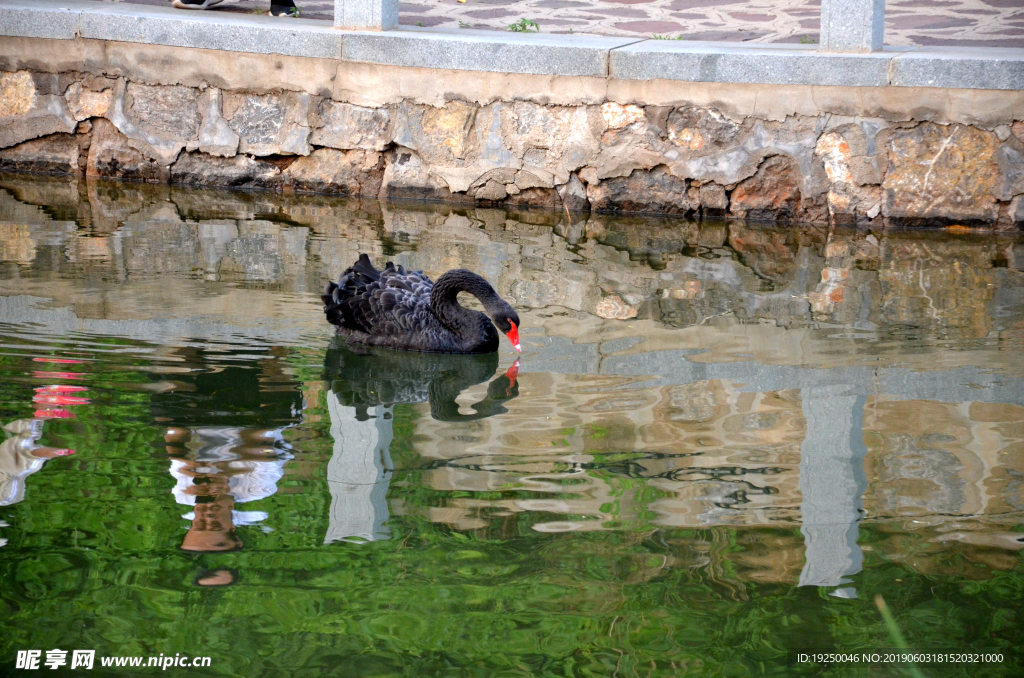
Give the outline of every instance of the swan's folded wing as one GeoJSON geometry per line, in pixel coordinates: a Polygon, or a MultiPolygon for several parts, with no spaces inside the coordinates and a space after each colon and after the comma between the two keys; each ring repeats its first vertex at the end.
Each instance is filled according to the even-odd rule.
{"type": "Polygon", "coordinates": [[[344,327],[375,336],[396,336],[421,331],[425,325],[426,316],[431,313],[429,306],[429,296],[425,299],[419,296],[412,290],[401,287],[386,287],[380,284],[373,284],[361,294],[342,301],[341,308],[344,327]]]}

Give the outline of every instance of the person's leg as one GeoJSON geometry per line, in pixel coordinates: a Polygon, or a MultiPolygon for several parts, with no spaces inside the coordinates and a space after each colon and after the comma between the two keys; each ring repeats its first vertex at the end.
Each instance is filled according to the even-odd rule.
{"type": "Polygon", "coordinates": [[[274,16],[284,16],[299,17],[299,11],[293,0],[271,0],[271,6],[270,13],[274,16]]]}
{"type": "Polygon", "coordinates": [[[203,10],[218,4],[224,0],[173,0],[173,7],[181,9],[198,10],[203,10]]]}

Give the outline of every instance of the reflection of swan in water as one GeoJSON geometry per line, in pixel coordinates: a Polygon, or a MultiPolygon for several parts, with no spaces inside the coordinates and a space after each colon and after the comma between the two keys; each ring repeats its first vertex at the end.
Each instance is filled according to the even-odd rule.
{"type": "Polygon", "coordinates": [[[325,364],[326,378],[342,404],[356,408],[357,417],[365,420],[368,407],[379,405],[430,403],[432,417],[442,421],[467,421],[480,419],[507,412],[502,403],[518,396],[518,360],[505,373],[489,383],[486,397],[471,406],[472,414],[461,414],[456,399],[462,391],[493,376],[499,361],[497,354],[456,355],[403,352],[364,348],[353,349],[342,341],[335,340],[328,350],[325,364]]]}
{"type": "Polygon", "coordinates": [[[391,536],[385,524],[390,516],[385,496],[394,471],[389,451],[393,434],[393,405],[429,402],[432,417],[444,421],[474,420],[506,412],[502,403],[519,395],[516,380],[518,363],[489,384],[487,396],[472,406],[473,414],[460,414],[456,398],[462,391],[491,377],[497,368],[498,358],[495,353],[479,355],[455,355],[411,353],[371,349],[353,349],[336,339],[328,350],[325,367],[325,378],[332,385],[327,397],[334,448],[327,470],[328,483],[332,499],[325,543],[340,541],[357,542],[387,539],[391,536]]]}

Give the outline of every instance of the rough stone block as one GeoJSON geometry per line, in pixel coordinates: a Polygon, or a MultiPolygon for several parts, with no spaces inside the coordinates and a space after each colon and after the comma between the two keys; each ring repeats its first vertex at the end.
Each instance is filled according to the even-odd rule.
{"type": "Polygon", "coordinates": [[[284,186],[295,191],[375,196],[379,193],[383,179],[384,163],[381,154],[373,151],[358,150],[342,151],[330,148],[322,148],[305,157],[301,157],[287,167],[283,174],[284,186]]]}
{"type": "Polygon", "coordinates": [[[692,106],[684,106],[671,111],[666,120],[665,127],[669,142],[682,149],[690,156],[699,156],[719,152],[735,144],[741,132],[741,126],[714,109],[692,106]]]}
{"type": "Polygon", "coordinates": [[[601,212],[621,212],[675,214],[687,214],[696,207],[689,200],[686,180],[673,176],[663,167],[658,167],[652,170],[635,170],[627,177],[620,177],[604,181],[597,185],[586,187],[591,210],[601,212]]]}
{"type": "MultiPolygon", "coordinates": [[[[398,146],[414,150],[419,158],[430,167],[431,174],[453,192],[462,193],[483,186],[482,176],[491,178],[488,173],[498,171],[508,174],[506,183],[514,183],[517,171],[522,167],[522,160],[509,150],[502,136],[501,122],[505,104],[495,103],[482,108],[462,101],[451,101],[440,107],[413,105],[405,102],[394,110],[395,131],[393,140],[398,146]]],[[[534,177],[521,177],[528,182],[543,181],[544,170],[537,169],[534,177]]]]}
{"type": "Polygon", "coordinates": [[[558,195],[564,208],[571,212],[582,212],[590,210],[590,204],[587,194],[586,188],[577,176],[573,174],[566,183],[557,187],[558,195]]]}
{"type": "Polygon", "coordinates": [[[314,130],[312,134],[311,143],[318,146],[325,146],[341,150],[359,149],[379,151],[383,150],[393,141],[393,131],[389,112],[382,108],[367,108],[346,103],[324,100],[321,104],[314,130]]]}
{"type": "Polygon", "coordinates": [[[220,186],[238,188],[277,188],[281,186],[281,171],[277,166],[242,155],[226,158],[199,153],[182,153],[179,158],[170,168],[170,181],[175,184],[220,186]]]}
{"type": "Polygon", "coordinates": [[[724,187],[714,182],[703,183],[699,188],[699,202],[704,214],[713,216],[720,215],[724,215],[725,211],[728,207],[729,199],[724,187]]]}
{"type": "Polygon", "coordinates": [[[1024,144],[1015,139],[1011,139],[1000,145],[996,155],[1000,172],[1003,178],[1003,182],[998,195],[999,200],[1011,200],[1015,195],[1024,194],[1024,144]]]}
{"type": "Polygon", "coordinates": [[[8,72],[0,74],[0,117],[10,117],[24,115],[36,107],[37,98],[36,87],[32,74],[26,70],[12,73],[8,72]]]}
{"type": "Polygon", "coordinates": [[[200,104],[203,115],[202,125],[199,130],[198,145],[199,150],[210,155],[225,157],[232,157],[237,153],[240,141],[239,136],[222,116],[222,96],[219,89],[212,88],[204,92],[200,99],[200,104]]]}
{"type": "Polygon", "coordinates": [[[748,118],[741,124],[735,124],[721,116],[712,115],[715,109],[695,109],[702,112],[689,112],[675,125],[669,125],[669,143],[663,151],[666,163],[675,175],[705,182],[712,181],[725,186],[733,185],[753,175],[765,157],[782,154],[794,158],[801,168],[805,194],[827,191],[827,178],[814,159],[814,149],[821,132],[820,123],[810,118],[796,118],[783,123],[748,118]],[[671,138],[674,130],[675,141],[671,138]]]}
{"type": "Polygon", "coordinates": [[[87,88],[80,82],[74,82],[69,87],[65,94],[69,110],[76,121],[80,121],[95,117],[105,117],[113,102],[113,88],[106,88],[98,92],[87,88]]]}
{"type": "Polygon", "coordinates": [[[75,121],[68,110],[63,97],[52,94],[42,94],[37,90],[35,79],[28,71],[0,73],[0,148],[10,147],[27,140],[55,133],[69,133],[75,130],[75,121]]]}
{"type": "Polygon", "coordinates": [[[793,160],[785,156],[776,155],[768,158],[762,163],[754,176],[740,183],[733,191],[730,197],[730,212],[733,216],[756,220],[785,220],[794,218],[800,210],[801,196],[800,187],[802,183],[800,172],[793,160]]]}
{"type": "Polygon", "coordinates": [[[194,136],[198,114],[195,101],[195,90],[183,87],[160,87],[127,83],[123,80],[117,83],[106,117],[128,140],[128,144],[147,157],[167,166],[173,163],[180,152],[194,136]],[[174,123],[180,107],[181,125],[174,123]]]}
{"type": "Polygon", "coordinates": [[[239,137],[239,152],[260,156],[277,155],[308,155],[312,150],[309,141],[311,131],[308,120],[311,98],[308,94],[287,92],[278,95],[230,94],[224,96],[224,115],[230,127],[239,137]]]}
{"type": "MultiPolygon", "coordinates": [[[[521,161],[524,169],[549,187],[569,181],[570,174],[595,160],[601,148],[599,137],[607,123],[604,112],[600,108],[583,106],[542,106],[531,102],[517,101],[502,107],[500,114],[500,138],[490,142],[500,141],[511,152],[511,156],[521,161]]],[[[621,118],[617,109],[609,109],[608,114],[616,125],[630,116],[637,117],[636,110],[623,109],[621,118]]],[[[494,158],[508,164],[509,160],[494,158]]],[[[618,126],[622,129],[631,123],[618,126]]],[[[520,188],[528,187],[519,183],[520,188]]]]}
{"type": "Polygon", "coordinates": [[[113,178],[154,183],[168,183],[170,174],[168,167],[159,161],[148,159],[130,144],[131,140],[119,132],[112,122],[105,119],[97,119],[93,125],[92,135],[86,169],[87,175],[92,176],[113,178]]]}
{"type": "Polygon", "coordinates": [[[179,86],[155,86],[133,83],[129,83],[125,92],[125,111],[128,119],[147,135],[186,143],[196,135],[199,125],[199,112],[197,102],[197,92],[191,88],[179,86]]]}
{"type": "Polygon", "coordinates": [[[472,203],[472,199],[460,194],[453,195],[446,185],[433,176],[427,164],[411,149],[399,146],[389,152],[380,190],[379,197],[389,199],[413,199],[452,200],[472,203]]]}
{"type": "Polygon", "coordinates": [[[79,173],[79,142],[77,134],[54,134],[21,143],[13,147],[0,150],[0,169],[7,170],[65,175],[79,173]]]}
{"type": "Polygon", "coordinates": [[[398,30],[380,34],[356,33],[346,35],[342,47],[343,59],[401,66],[444,69],[573,76],[607,76],[607,51],[634,41],[629,39],[575,36],[570,38],[540,34],[510,34],[461,31],[457,29],[432,29],[428,31],[403,27],[398,30]]]}
{"type": "Polygon", "coordinates": [[[992,222],[999,216],[995,198],[1003,181],[996,157],[999,142],[996,134],[961,125],[946,126],[924,123],[913,128],[896,131],[889,144],[889,168],[883,183],[883,214],[888,217],[917,220],[958,220],[992,222]]]}
{"type": "Polygon", "coordinates": [[[1008,212],[1011,221],[1019,227],[1024,227],[1024,196],[1018,196],[1010,202],[1008,212]]]}
{"type": "MultiPolygon", "coordinates": [[[[549,210],[559,210],[563,209],[561,200],[558,193],[555,189],[538,187],[523,190],[515,194],[510,194],[504,204],[508,207],[524,207],[543,208],[549,210]]],[[[520,216],[519,219],[523,221],[529,220],[526,216],[520,216]]]]}

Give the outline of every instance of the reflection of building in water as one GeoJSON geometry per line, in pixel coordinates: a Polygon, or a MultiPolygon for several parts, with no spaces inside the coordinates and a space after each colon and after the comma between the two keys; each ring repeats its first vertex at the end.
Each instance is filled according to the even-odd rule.
{"type": "MultiPolygon", "coordinates": [[[[658,389],[631,388],[637,380],[612,376],[573,376],[527,373],[521,387],[530,397],[510,405],[514,417],[497,417],[461,426],[419,418],[416,432],[424,439],[417,451],[440,462],[424,474],[425,480],[437,490],[485,492],[514,488],[516,497],[502,500],[451,499],[444,507],[431,508],[431,517],[466,529],[485,526],[490,518],[525,511],[546,513],[550,519],[534,522],[533,529],[543,531],[594,530],[621,525],[675,527],[772,524],[796,519],[800,502],[796,477],[804,420],[794,392],[742,393],[726,381],[670,385],[658,389]]],[[[468,402],[480,396],[472,389],[464,395],[468,402]]]]}
{"type": "MultiPolygon", "coordinates": [[[[801,557],[757,557],[757,543],[742,557],[760,580],[837,587],[860,569],[863,556],[856,537],[862,519],[905,527],[928,522],[945,531],[931,537],[938,553],[947,539],[1018,549],[1024,547],[1002,523],[1019,518],[1024,462],[1024,408],[1015,405],[904,400],[857,394],[857,385],[807,384],[800,389],[749,392],[750,385],[717,379],[651,388],[636,378],[608,375],[565,376],[546,372],[521,375],[523,397],[509,404],[512,415],[464,423],[441,423],[424,416],[416,420],[417,450],[430,461],[422,480],[435,490],[458,494],[430,507],[391,507],[397,511],[423,510],[428,518],[464,529],[492,529],[510,517],[532,511],[531,529],[545,532],[655,527],[697,529],[731,526],[801,529],[804,540],[801,557]]],[[[767,553],[800,548],[783,530],[776,538],[760,529],[743,532],[759,543],[782,540],[767,553]]],[[[463,395],[466,402],[478,397],[479,386],[463,395]]]]}
{"type": "Polygon", "coordinates": [[[4,425],[3,429],[10,436],[0,444],[0,507],[22,502],[25,498],[26,478],[41,469],[47,459],[73,454],[73,450],[35,445],[43,433],[43,419],[19,419],[4,425]]]}
{"type": "Polygon", "coordinates": [[[235,527],[260,524],[269,517],[265,512],[236,510],[234,506],[270,497],[277,491],[277,482],[283,477],[285,463],[292,457],[284,450],[280,430],[243,429],[230,427],[198,427],[193,429],[169,428],[165,436],[171,458],[170,472],[177,482],[172,492],[178,504],[193,506],[193,511],[181,516],[192,523],[183,541],[183,550],[206,551],[229,550],[243,546],[235,533],[235,527]]]}
{"type": "Polygon", "coordinates": [[[870,401],[865,418],[865,435],[871,450],[866,466],[870,483],[864,500],[870,515],[897,516],[912,519],[912,524],[937,531],[939,541],[957,541],[1017,550],[1024,549],[1024,536],[1014,530],[1020,523],[1024,505],[1024,407],[1007,403],[910,401],[878,398],[870,401]]]}
{"type": "MultiPolygon", "coordinates": [[[[229,550],[243,546],[234,528],[253,524],[269,531],[266,513],[237,506],[267,498],[277,492],[277,484],[286,472],[286,464],[292,457],[281,433],[298,419],[302,401],[290,376],[284,373],[279,348],[271,347],[261,355],[246,347],[200,348],[187,346],[164,350],[161,362],[172,366],[161,382],[162,389],[150,397],[150,411],[156,421],[165,422],[168,428],[164,438],[171,458],[170,472],[177,482],[172,491],[177,502],[194,508],[183,517],[192,523],[181,544],[184,550],[207,551],[229,550]]],[[[150,367],[157,372],[160,364],[150,367]]]]}
{"type": "Polygon", "coordinates": [[[390,451],[393,434],[392,406],[377,405],[372,408],[372,416],[360,418],[356,407],[342,405],[336,393],[328,392],[327,399],[331,422],[331,434],[334,440],[333,455],[327,467],[328,484],[331,495],[329,525],[323,543],[342,541],[375,541],[389,538],[390,532],[385,524],[389,517],[386,495],[393,473],[390,451]]]}

